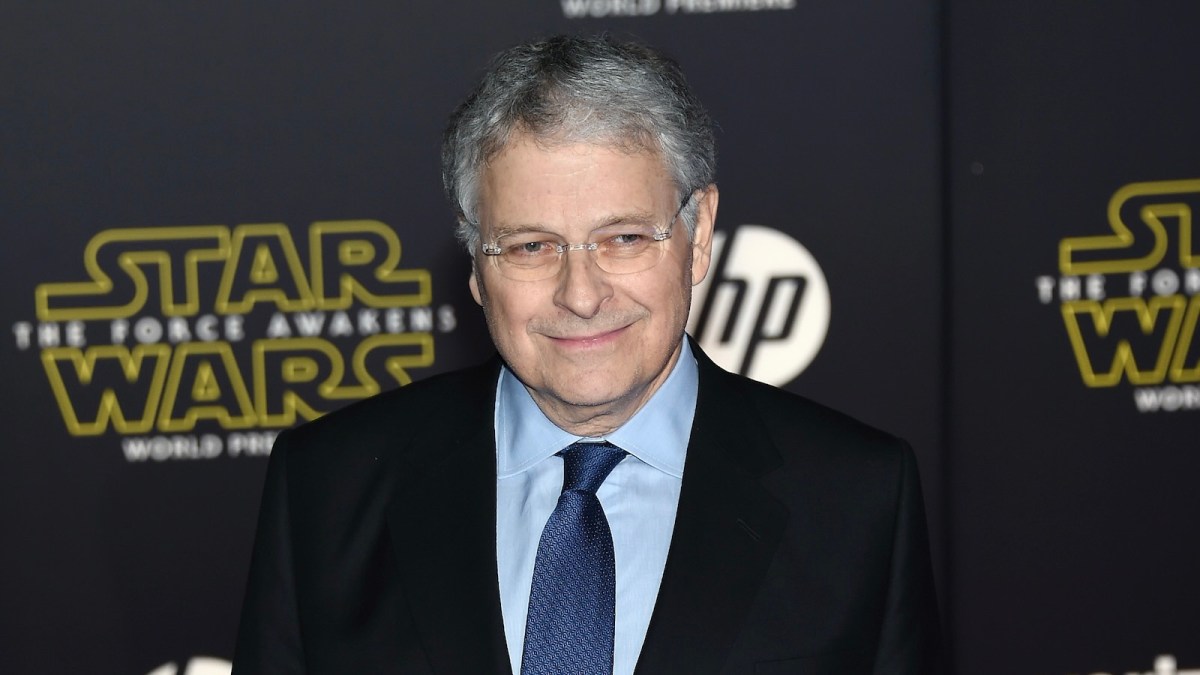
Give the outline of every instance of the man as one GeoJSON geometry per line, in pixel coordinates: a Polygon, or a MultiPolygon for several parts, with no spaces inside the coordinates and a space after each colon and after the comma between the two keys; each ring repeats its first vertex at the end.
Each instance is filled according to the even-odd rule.
{"type": "Polygon", "coordinates": [[[718,197],[712,124],[673,62],[646,47],[610,40],[560,37],[504,51],[451,121],[443,147],[444,181],[474,265],[469,290],[482,307],[500,359],[383,394],[281,435],[271,457],[235,660],[236,673],[593,673],[937,673],[937,623],[921,497],[913,455],[903,442],[797,396],[721,371],[684,334],[692,289],[708,272],[718,197]]]}

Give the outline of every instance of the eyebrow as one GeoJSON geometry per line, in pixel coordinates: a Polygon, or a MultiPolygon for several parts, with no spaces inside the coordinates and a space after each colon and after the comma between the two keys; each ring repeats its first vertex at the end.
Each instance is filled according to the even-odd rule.
{"type": "MultiPolygon", "coordinates": [[[[655,226],[658,215],[645,212],[634,212],[636,213],[615,214],[598,219],[599,224],[589,229],[589,232],[594,232],[605,228],[623,224],[646,225],[655,226]]],[[[516,224],[516,225],[497,227],[491,236],[496,238],[514,234],[522,234],[531,232],[540,233],[561,237],[562,235],[549,229],[545,225],[537,224],[516,224]]]]}

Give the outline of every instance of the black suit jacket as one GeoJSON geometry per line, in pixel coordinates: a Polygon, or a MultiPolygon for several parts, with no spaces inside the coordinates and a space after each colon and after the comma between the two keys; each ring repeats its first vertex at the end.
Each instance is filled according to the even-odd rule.
{"type": "MultiPolygon", "coordinates": [[[[912,451],[901,441],[805,399],[723,371],[693,346],[699,365],[699,393],[673,536],[659,593],[637,669],[639,673],[929,674],[938,672],[938,621],[920,487],[912,451]]],[[[485,366],[443,375],[368,399],[281,435],[271,455],[234,662],[234,673],[510,673],[503,631],[496,565],[494,400],[499,360],[485,366]]]]}

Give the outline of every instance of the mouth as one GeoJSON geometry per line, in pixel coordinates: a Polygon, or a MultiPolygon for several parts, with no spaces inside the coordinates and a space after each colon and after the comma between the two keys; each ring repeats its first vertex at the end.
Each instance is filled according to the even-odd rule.
{"type": "Polygon", "coordinates": [[[610,330],[566,335],[546,335],[555,344],[570,349],[585,349],[603,346],[613,343],[628,329],[627,325],[610,330]]]}

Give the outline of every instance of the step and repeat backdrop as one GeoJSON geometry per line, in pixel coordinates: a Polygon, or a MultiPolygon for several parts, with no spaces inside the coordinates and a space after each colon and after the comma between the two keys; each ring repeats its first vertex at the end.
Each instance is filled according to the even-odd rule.
{"type": "Polygon", "coordinates": [[[529,0],[501,3],[147,3],[62,1],[0,8],[0,305],[2,381],[0,385],[0,673],[227,674],[262,479],[275,433],[357,399],[490,357],[492,352],[441,190],[438,153],[443,123],[497,49],[541,34],[606,31],[639,38],[674,54],[718,123],[720,208],[715,269],[697,294],[689,330],[724,367],[818,399],[909,439],[919,452],[955,673],[1185,673],[1200,666],[1196,472],[1200,406],[1200,255],[1190,213],[1200,202],[1196,88],[1200,59],[1188,49],[1196,12],[1183,2],[1079,4],[742,0],[529,0]]]}
{"type": "Polygon", "coordinates": [[[1200,672],[1200,490],[1200,210],[1200,54],[1192,47],[1200,6],[1191,2],[1005,2],[948,2],[949,184],[950,373],[947,400],[948,535],[952,551],[949,602],[958,673],[1161,674],[1200,672]]]}

